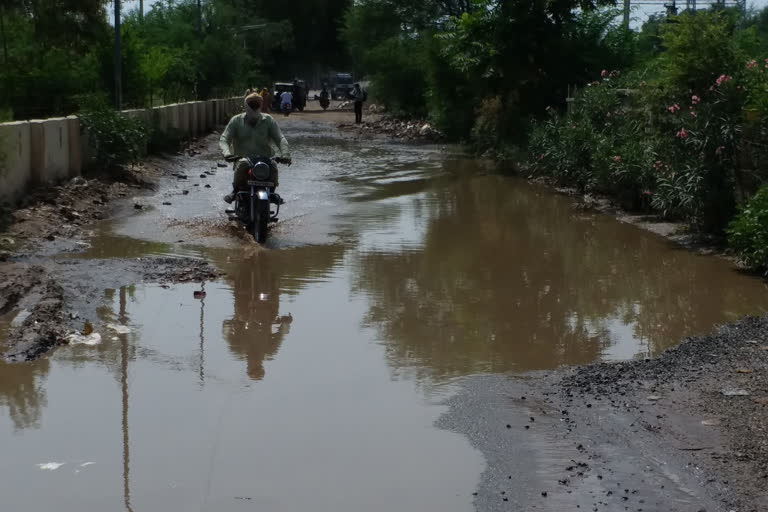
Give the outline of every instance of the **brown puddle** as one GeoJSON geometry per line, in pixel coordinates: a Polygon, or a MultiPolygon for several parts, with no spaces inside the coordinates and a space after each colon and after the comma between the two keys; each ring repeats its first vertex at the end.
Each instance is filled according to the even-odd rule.
{"type": "MultiPolygon", "coordinates": [[[[228,275],[217,282],[205,283],[203,300],[193,298],[200,285],[157,286],[131,283],[105,291],[97,325],[102,345],[62,347],[48,359],[25,365],[0,365],[0,485],[4,510],[129,510],[444,511],[472,509],[472,492],[483,470],[483,460],[464,438],[432,426],[445,409],[439,403],[454,390],[453,378],[481,372],[519,371],[655,354],[686,336],[707,332],[720,323],[768,311],[768,292],[763,282],[737,274],[723,261],[678,250],[663,240],[604,216],[572,210],[569,200],[518,180],[484,174],[480,166],[436,148],[324,139],[322,128],[304,127],[296,145],[296,167],[280,179],[290,202],[266,250],[239,241],[228,248],[158,244],[130,230],[153,224],[152,211],[110,226],[116,234],[97,234],[85,258],[101,258],[169,253],[207,256],[228,275]]],[[[216,222],[219,214],[209,199],[197,199],[194,214],[199,223],[216,222]]],[[[226,189],[226,176],[216,177],[215,194],[226,189]]],[[[181,202],[174,216],[185,214],[181,202]]]]}

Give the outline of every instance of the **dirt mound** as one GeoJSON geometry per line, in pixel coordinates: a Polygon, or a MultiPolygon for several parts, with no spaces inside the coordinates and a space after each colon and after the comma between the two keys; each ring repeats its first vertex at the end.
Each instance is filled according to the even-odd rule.
{"type": "Polygon", "coordinates": [[[361,124],[349,123],[342,123],[336,126],[338,129],[346,131],[356,131],[363,134],[377,134],[399,139],[429,141],[433,142],[442,140],[446,137],[436,129],[428,121],[410,120],[401,120],[389,117],[383,117],[370,121],[365,121],[361,124]]]}
{"type": "Polygon", "coordinates": [[[4,282],[0,286],[0,314],[18,311],[6,342],[9,349],[5,355],[8,361],[24,361],[34,359],[59,343],[68,330],[67,317],[64,311],[64,292],[61,286],[46,273],[45,269],[39,266],[17,267],[15,271],[6,273],[4,282]]]}
{"type": "Polygon", "coordinates": [[[575,406],[598,404],[617,414],[637,415],[636,424],[659,437],[674,450],[690,450],[693,464],[706,474],[722,499],[737,510],[765,510],[768,505],[768,359],[768,318],[749,317],[724,327],[709,335],[686,339],[678,346],[666,351],[656,358],[620,363],[604,363],[578,368],[567,373],[558,384],[560,403],[575,406]]]}

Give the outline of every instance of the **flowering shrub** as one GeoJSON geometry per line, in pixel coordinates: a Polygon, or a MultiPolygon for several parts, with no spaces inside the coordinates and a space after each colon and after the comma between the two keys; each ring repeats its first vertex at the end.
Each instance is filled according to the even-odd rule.
{"type": "Polygon", "coordinates": [[[550,111],[548,118],[534,127],[530,141],[531,152],[539,157],[532,160],[528,168],[531,173],[549,175],[559,184],[573,186],[583,191],[595,192],[612,195],[620,200],[627,208],[643,208],[649,205],[648,190],[652,183],[651,163],[656,159],[652,148],[644,144],[646,123],[633,105],[633,98],[619,91],[624,82],[618,78],[618,72],[605,70],[602,81],[594,82],[579,98],[572,113],[565,117],[550,111]]]}
{"type": "Polygon", "coordinates": [[[529,169],[533,174],[547,174],[561,184],[610,195],[618,199],[623,206],[631,208],[651,208],[671,218],[685,219],[706,232],[718,232],[724,228],[735,213],[738,183],[743,185],[740,166],[746,147],[742,131],[746,106],[752,103],[759,112],[759,138],[768,134],[768,100],[768,72],[749,61],[744,66],[744,74],[713,74],[712,82],[703,86],[701,91],[665,94],[636,80],[618,80],[617,74],[605,71],[601,80],[584,89],[571,113],[562,117],[550,111],[547,120],[535,126],[531,140],[531,150],[537,157],[530,162],[529,169]]]}
{"type": "Polygon", "coordinates": [[[730,224],[728,231],[730,245],[737,255],[748,265],[768,269],[768,185],[761,188],[730,224]]]}

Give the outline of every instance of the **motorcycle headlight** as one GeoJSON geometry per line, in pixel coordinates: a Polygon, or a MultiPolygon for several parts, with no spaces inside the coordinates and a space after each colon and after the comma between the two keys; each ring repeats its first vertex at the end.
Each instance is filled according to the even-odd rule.
{"type": "Polygon", "coordinates": [[[257,162],[251,170],[251,174],[254,180],[258,180],[263,181],[268,180],[271,174],[271,168],[267,163],[263,162],[257,162]]]}

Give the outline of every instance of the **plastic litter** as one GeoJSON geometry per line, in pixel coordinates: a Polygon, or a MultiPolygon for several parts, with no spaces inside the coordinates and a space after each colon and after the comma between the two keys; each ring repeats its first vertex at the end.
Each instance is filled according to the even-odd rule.
{"type": "Polygon", "coordinates": [[[49,463],[45,463],[37,464],[37,465],[41,470],[52,471],[54,471],[65,465],[65,463],[53,462],[47,462],[49,463]]]}
{"type": "Polygon", "coordinates": [[[109,323],[111,324],[107,324],[107,327],[118,334],[127,334],[132,332],[131,328],[128,327],[123,325],[109,323]]]}
{"type": "Polygon", "coordinates": [[[99,345],[102,340],[100,334],[94,332],[90,334],[86,335],[76,333],[68,335],[64,339],[68,344],[73,345],[85,345],[92,346],[99,345]]]}
{"type": "Polygon", "coordinates": [[[25,309],[18,313],[12,321],[11,324],[12,327],[17,327],[21,325],[31,314],[31,313],[32,312],[25,309]]]}
{"type": "Polygon", "coordinates": [[[733,390],[722,390],[722,394],[725,396],[729,397],[738,396],[748,396],[751,394],[747,391],[742,389],[737,389],[733,390]]]}

